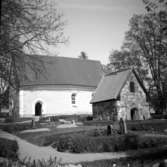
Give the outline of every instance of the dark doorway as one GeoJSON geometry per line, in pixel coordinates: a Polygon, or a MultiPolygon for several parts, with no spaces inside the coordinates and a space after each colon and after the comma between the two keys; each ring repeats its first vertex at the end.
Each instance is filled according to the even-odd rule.
{"type": "Polygon", "coordinates": [[[137,108],[132,108],[130,112],[131,116],[131,120],[137,120],[137,110],[138,112],[137,108]]]}
{"type": "Polygon", "coordinates": [[[42,103],[41,102],[37,102],[35,105],[35,116],[41,116],[42,114],[42,103]]]}

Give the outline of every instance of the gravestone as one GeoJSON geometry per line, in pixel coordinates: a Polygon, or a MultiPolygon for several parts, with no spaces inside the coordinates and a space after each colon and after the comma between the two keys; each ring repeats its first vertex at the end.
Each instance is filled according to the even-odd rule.
{"type": "Polygon", "coordinates": [[[119,123],[120,129],[120,133],[122,134],[126,134],[127,132],[127,130],[126,121],[121,118],[120,119],[119,123]]]}
{"type": "Polygon", "coordinates": [[[111,125],[107,125],[107,136],[111,135],[111,125]]]}

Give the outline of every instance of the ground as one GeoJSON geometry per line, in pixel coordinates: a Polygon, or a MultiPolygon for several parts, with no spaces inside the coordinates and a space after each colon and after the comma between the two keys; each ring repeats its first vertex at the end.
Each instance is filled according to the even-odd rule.
{"type": "MultiPolygon", "coordinates": [[[[107,160],[123,158],[127,158],[130,155],[136,155],[136,150],[135,150],[128,152],[122,152],[94,153],[82,153],[78,154],[63,152],[59,152],[55,149],[54,149],[50,146],[38,146],[34,144],[36,144],[40,145],[39,140],[43,136],[50,135],[51,133],[54,137],[54,135],[69,134],[76,132],[79,133],[83,133],[86,131],[88,131],[100,129],[105,129],[107,126],[103,124],[103,126],[97,126],[93,125],[85,126],[86,125],[72,127],[70,124],[71,128],[63,128],[67,126],[63,125],[61,128],[57,128],[57,126],[53,126],[53,125],[49,127],[48,126],[41,128],[21,131],[17,131],[16,135],[12,134],[2,131],[0,131],[1,137],[2,137],[17,141],[19,146],[19,158],[22,159],[29,157],[33,160],[42,159],[48,160],[51,156],[52,158],[56,157],[63,163],[78,163],[86,161],[107,160]],[[26,141],[30,141],[32,143],[30,143],[26,141]]],[[[143,136],[147,136],[151,137],[156,138],[156,137],[167,138],[167,133],[165,132],[165,128],[167,129],[166,125],[167,126],[166,122],[161,121],[157,123],[159,124],[158,128],[162,127],[161,132],[159,128],[158,131],[152,129],[133,131],[133,133],[142,134],[143,136]],[[162,125],[160,122],[163,122],[163,126],[162,125]]],[[[142,122],[140,122],[141,125],[145,124],[142,122]]],[[[148,148],[147,150],[143,150],[146,151],[150,151],[148,148]]],[[[132,125],[129,126],[132,128],[132,125]]],[[[166,148],[166,146],[163,147],[166,148]]]]}

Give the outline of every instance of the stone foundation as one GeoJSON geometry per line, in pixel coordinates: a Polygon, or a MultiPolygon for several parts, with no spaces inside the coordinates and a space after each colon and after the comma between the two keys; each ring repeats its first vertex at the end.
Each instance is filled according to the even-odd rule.
{"type": "Polygon", "coordinates": [[[102,120],[113,120],[113,121],[117,120],[117,114],[116,101],[104,101],[106,102],[94,103],[93,106],[93,115],[95,119],[102,120]]]}

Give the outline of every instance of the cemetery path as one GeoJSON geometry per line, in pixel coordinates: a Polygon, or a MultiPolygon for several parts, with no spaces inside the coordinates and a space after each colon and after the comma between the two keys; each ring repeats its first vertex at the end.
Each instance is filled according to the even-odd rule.
{"type": "MultiPolygon", "coordinates": [[[[59,162],[63,164],[73,164],[83,162],[89,162],[97,160],[109,160],[116,159],[125,158],[131,155],[136,156],[134,155],[138,152],[136,151],[129,151],[130,154],[123,152],[115,153],[117,152],[99,153],[79,153],[77,154],[73,153],[69,153],[59,152],[54,149],[51,147],[38,146],[30,143],[14,135],[1,130],[0,131],[0,136],[1,138],[5,138],[11,140],[16,140],[18,144],[19,148],[18,152],[19,158],[20,160],[24,160],[26,158],[32,160],[44,160],[46,161],[53,157],[54,160],[55,156],[59,162]]],[[[167,146],[162,146],[166,149],[167,149],[167,146]]],[[[152,149],[148,150],[144,150],[147,151],[152,151],[152,149]]],[[[154,133],[154,137],[156,136],[154,133]]]]}
{"type": "Polygon", "coordinates": [[[32,144],[14,135],[0,130],[0,137],[5,138],[11,140],[16,140],[18,144],[19,148],[18,153],[20,161],[21,160],[30,158],[30,160],[48,160],[51,158],[55,158],[55,157],[62,163],[75,163],[84,162],[107,159],[117,159],[122,158],[127,156],[126,153],[122,152],[123,153],[82,153],[78,154],[70,153],[65,153],[56,151],[56,150],[49,146],[50,147],[43,147],[32,144]]]}

